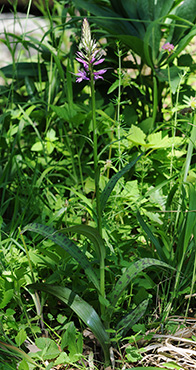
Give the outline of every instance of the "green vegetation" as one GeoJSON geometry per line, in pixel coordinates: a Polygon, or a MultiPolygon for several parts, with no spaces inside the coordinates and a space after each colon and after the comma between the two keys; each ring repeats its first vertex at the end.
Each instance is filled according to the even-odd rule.
{"type": "MultiPolygon", "coordinates": [[[[189,0],[148,0],[90,0],[54,1],[53,5],[47,0],[44,6],[41,0],[37,5],[47,24],[40,39],[27,30],[21,35],[3,32],[0,41],[10,50],[12,62],[0,68],[0,133],[0,241],[0,370],[75,369],[153,369],[166,368],[181,369],[179,361],[164,357],[161,363],[146,362],[146,349],[156,335],[175,334],[180,325],[171,319],[178,315],[184,318],[180,329],[184,328],[186,317],[194,314],[194,303],[196,272],[196,171],[195,164],[196,118],[194,39],[196,32],[196,2],[189,0]]],[[[17,23],[17,0],[12,9],[17,23]]],[[[24,18],[28,23],[31,0],[24,18]]],[[[193,370],[190,364],[182,369],[193,370]]]]}

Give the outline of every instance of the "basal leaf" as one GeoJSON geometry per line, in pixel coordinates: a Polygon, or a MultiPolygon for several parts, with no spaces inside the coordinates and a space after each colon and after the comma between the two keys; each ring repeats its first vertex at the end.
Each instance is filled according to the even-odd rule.
{"type": "Polygon", "coordinates": [[[32,77],[35,79],[33,80],[38,80],[41,72],[42,80],[46,79],[47,75],[47,71],[45,65],[43,64],[34,63],[24,62],[17,62],[19,63],[11,64],[9,65],[1,68],[2,73],[8,78],[14,78],[23,79],[28,76],[28,77],[32,77]]]}
{"type": "Polygon", "coordinates": [[[105,249],[104,245],[103,240],[100,235],[98,231],[94,228],[88,225],[76,225],[65,229],[60,230],[63,232],[72,232],[84,235],[85,236],[93,243],[95,251],[96,251],[98,257],[100,258],[101,253],[105,258],[105,249]]]}
{"type": "Polygon", "coordinates": [[[124,290],[133,279],[134,278],[142,271],[147,268],[151,266],[159,266],[161,267],[173,269],[170,265],[161,261],[155,259],[149,258],[144,258],[137,261],[138,262],[131,263],[129,268],[126,269],[126,270],[117,282],[113,290],[110,294],[109,300],[110,300],[112,307],[113,305],[113,310],[111,310],[110,314],[112,313],[119,298],[124,290]]]}
{"type": "Polygon", "coordinates": [[[52,294],[70,307],[78,316],[92,331],[100,343],[104,352],[106,359],[109,358],[109,346],[110,340],[101,320],[96,311],[85,301],[71,290],[65,287],[53,286],[45,284],[38,283],[32,284],[28,287],[40,290],[52,294]]]}
{"type": "Polygon", "coordinates": [[[117,326],[117,330],[121,329],[119,333],[121,336],[125,336],[126,334],[131,328],[144,314],[147,308],[148,304],[148,299],[142,301],[135,309],[120,321],[117,326]]]}
{"type": "Polygon", "coordinates": [[[74,243],[64,235],[53,228],[54,227],[45,226],[41,224],[35,223],[34,223],[27,225],[22,231],[23,234],[27,230],[35,232],[51,240],[62,248],[74,258],[81,266],[85,271],[85,272],[92,283],[93,283],[97,290],[100,290],[99,283],[96,275],[89,261],[84,253],[79,249],[75,243],[74,243]]]}

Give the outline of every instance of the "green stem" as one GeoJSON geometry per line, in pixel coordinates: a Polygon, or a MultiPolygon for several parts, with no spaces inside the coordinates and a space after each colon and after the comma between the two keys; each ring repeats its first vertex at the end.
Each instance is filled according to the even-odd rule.
{"type": "Polygon", "coordinates": [[[93,77],[93,73],[91,73],[91,91],[92,111],[93,133],[93,146],[94,166],[95,185],[96,201],[97,221],[97,228],[101,236],[102,236],[102,224],[101,220],[102,216],[101,214],[100,199],[99,182],[100,178],[100,173],[98,163],[97,143],[97,134],[96,115],[95,95],[94,82],[93,77]]]}
{"type": "Polygon", "coordinates": [[[119,42],[117,43],[118,51],[118,60],[119,64],[118,73],[118,90],[117,107],[117,120],[118,128],[117,126],[118,136],[118,144],[119,162],[119,171],[121,168],[121,145],[120,140],[121,136],[120,131],[120,110],[121,92],[122,77],[121,72],[122,74],[121,67],[121,59],[122,53],[120,49],[119,48],[119,42]]]}
{"type": "MultiPolygon", "coordinates": [[[[189,169],[190,167],[192,157],[193,149],[195,145],[196,141],[196,112],[194,115],[193,121],[193,125],[189,142],[188,147],[185,164],[184,169],[183,179],[183,183],[186,183],[189,169]]],[[[178,210],[176,217],[175,225],[177,225],[178,220],[179,218],[180,210],[182,202],[182,197],[179,199],[178,210]]]]}
{"type": "MultiPolygon", "coordinates": [[[[97,225],[98,232],[102,238],[102,216],[100,200],[99,182],[100,180],[100,172],[98,162],[98,157],[97,138],[97,134],[96,113],[95,95],[94,82],[94,77],[92,72],[91,75],[91,91],[92,111],[93,133],[93,144],[94,166],[95,185],[96,203],[97,225]]],[[[101,249],[100,254],[101,252],[100,265],[100,292],[102,297],[105,298],[105,251],[101,249]]],[[[105,305],[101,304],[100,303],[101,313],[104,314],[105,310],[105,305]]]]}
{"type": "Polygon", "coordinates": [[[187,179],[188,172],[189,170],[192,157],[193,148],[194,148],[196,141],[196,112],[194,115],[193,123],[193,127],[191,133],[190,141],[189,142],[187,154],[186,159],[184,173],[183,182],[185,183],[187,179]]]}
{"type": "Polygon", "coordinates": [[[153,127],[156,128],[155,125],[156,118],[157,114],[158,100],[158,94],[157,81],[156,76],[153,76],[153,116],[152,114],[153,127]]]}

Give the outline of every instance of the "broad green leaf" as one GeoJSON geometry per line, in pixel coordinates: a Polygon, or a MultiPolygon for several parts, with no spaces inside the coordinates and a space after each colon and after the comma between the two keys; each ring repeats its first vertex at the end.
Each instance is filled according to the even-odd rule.
{"type": "Polygon", "coordinates": [[[93,22],[97,24],[112,34],[116,36],[120,39],[120,36],[124,34],[127,35],[133,35],[139,37],[138,32],[136,28],[129,22],[127,20],[123,20],[122,18],[122,14],[119,14],[114,11],[108,7],[104,6],[100,6],[100,4],[93,3],[91,0],[73,0],[73,2],[77,7],[78,8],[85,9],[89,12],[95,16],[94,18],[93,16],[93,22]]]}
{"type": "Polygon", "coordinates": [[[129,163],[117,173],[111,177],[111,178],[105,187],[102,193],[101,194],[100,200],[101,204],[101,210],[103,211],[105,207],[107,201],[113,189],[120,178],[133,167],[143,154],[141,154],[132,161],[129,163]]]}
{"type": "Polygon", "coordinates": [[[35,345],[42,351],[38,351],[38,354],[45,360],[51,360],[55,358],[60,354],[60,350],[58,348],[57,344],[50,338],[42,337],[36,338],[35,345]]]}
{"type": "Polygon", "coordinates": [[[109,299],[113,308],[110,313],[110,316],[113,311],[117,302],[124,290],[128,285],[131,281],[134,278],[142,271],[147,268],[153,266],[159,266],[161,267],[173,269],[170,265],[161,261],[155,259],[149,258],[143,258],[138,261],[130,264],[130,265],[119,279],[116,284],[113,290],[110,294],[110,295],[109,299]]]}
{"type": "Polygon", "coordinates": [[[41,224],[35,223],[34,223],[27,225],[22,231],[23,234],[27,230],[35,232],[51,240],[62,248],[74,258],[81,266],[85,271],[85,272],[89,279],[94,285],[98,291],[100,290],[99,283],[96,275],[89,261],[84,253],[69,239],[64,235],[53,228],[54,227],[45,226],[41,224]]]}
{"type": "Polygon", "coordinates": [[[42,79],[42,80],[46,79],[47,75],[47,71],[45,65],[43,64],[25,62],[21,62],[19,63],[11,64],[7,66],[1,68],[0,71],[8,78],[14,78],[23,79],[28,76],[28,77],[32,77],[35,79],[33,80],[38,80],[41,73],[42,79]]]}
{"type": "Polygon", "coordinates": [[[156,149],[161,148],[166,148],[171,146],[171,140],[170,142],[169,138],[167,134],[163,139],[162,136],[162,132],[159,131],[159,132],[154,133],[149,135],[148,138],[148,142],[145,146],[148,148],[152,148],[156,149]]]}
{"type": "Polygon", "coordinates": [[[43,150],[43,145],[40,141],[35,143],[34,143],[31,148],[32,151],[37,151],[38,152],[43,150]]]}
{"type": "Polygon", "coordinates": [[[117,330],[122,329],[117,333],[124,337],[126,334],[131,328],[144,314],[147,308],[148,304],[148,299],[147,299],[143,301],[135,308],[135,309],[120,321],[117,326],[117,330]]]}
{"type": "Polygon", "coordinates": [[[122,34],[117,36],[119,37],[119,39],[127,46],[132,50],[138,55],[140,56],[144,63],[145,62],[146,62],[145,58],[144,49],[144,41],[140,39],[140,38],[133,35],[125,34],[126,35],[122,34]]]}
{"type": "Polygon", "coordinates": [[[24,359],[19,363],[18,370],[29,370],[28,362],[24,359]]]}
{"type": "Polygon", "coordinates": [[[88,225],[77,225],[64,229],[60,230],[63,232],[72,232],[76,233],[81,234],[87,237],[93,244],[98,257],[100,258],[100,254],[101,255],[105,257],[105,249],[103,240],[100,235],[98,231],[94,228],[88,225]]]}
{"type": "Polygon", "coordinates": [[[121,192],[121,196],[123,199],[124,197],[123,202],[129,203],[127,202],[134,202],[134,203],[138,202],[139,196],[140,196],[140,192],[138,186],[138,180],[133,180],[131,181],[127,181],[124,188],[121,192]]]}
{"type": "Polygon", "coordinates": [[[20,330],[16,336],[15,337],[15,341],[17,345],[18,346],[20,347],[24,342],[26,340],[27,336],[26,331],[24,329],[20,329],[20,330]]]}
{"type": "Polygon", "coordinates": [[[181,18],[181,20],[174,22],[175,26],[172,39],[171,41],[174,45],[178,43],[178,39],[179,40],[182,38],[183,34],[187,33],[187,31],[188,25],[186,21],[193,23],[189,25],[189,28],[192,28],[195,18],[196,10],[196,2],[191,0],[185,0],[176,8],[175,15],[180,18],[181,18]]]}
{"type": "Polygon", "coordinates": [[[110,340],[108,335],[96,311],[86,302],[82,298],[76,294],[71,290],[65,287],[54,286],[38,283],[30,284],[29,288],[33,288],[39,290],[52,294],[63,302],[67,304],[78,316],[92,331],[100,343],[104,352],[106,359],[110,358],[109,357],[109,346],[110,340]]]}
{"type": "Polygon", "coordinates": [[[0,303],[0,309],[2,309],[9,303],[13,296],[14,292],[14,290],[12,289],[8,289],[10,290],[5,290],[3,293],[3,297],[0,303]]]}
{"type": "Polygon", "coordinates": [[[146,137],[146,135],[138,126],[132,125],[129,131],[127,136],[127,140],[128,140],[137,145],[146,145],[145,139],[146,137]]]}

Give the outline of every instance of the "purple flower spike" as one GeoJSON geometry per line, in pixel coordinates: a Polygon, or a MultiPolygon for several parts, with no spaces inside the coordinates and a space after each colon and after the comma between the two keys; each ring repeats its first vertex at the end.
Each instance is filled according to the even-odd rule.
{"type": "Polygon", "coordinates": [[[92,39],[91,36],[90,26],[89,25],[87,19],[84,19],[82,29],[82,34],[81,41],[79,46],[79,50],[76,54],[76,60],[83,65],[84,70],[78,70],[78,74],[74,74],[77,76],[76,82],[81,82],[84,80],[91,80],[91,76],[93,76],[94,80],[94,81],[98,79],[103,79],[102,74],[103,74],[108,70],[104,69],[98,71],[94,71],[94,66],[98,65],[104,62],[105,58],[103,58],[104,53],[98,46],[95,40],[92,39]]]}

